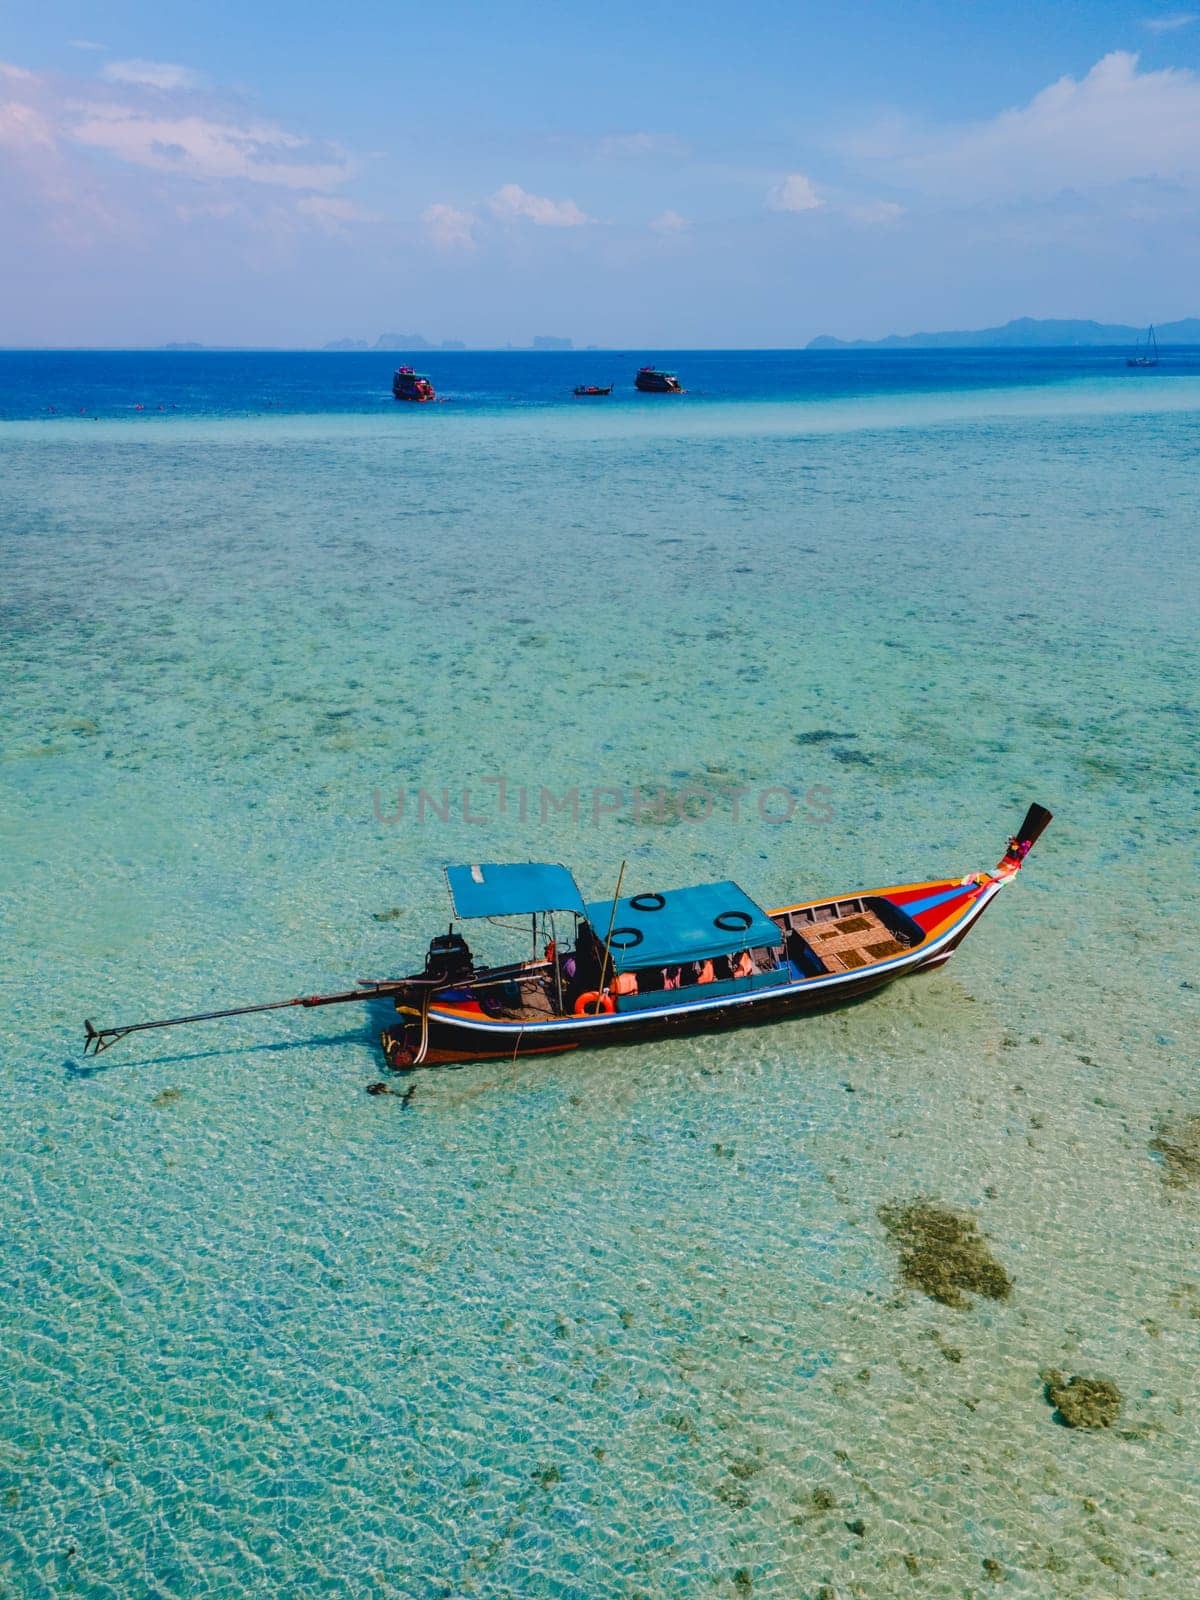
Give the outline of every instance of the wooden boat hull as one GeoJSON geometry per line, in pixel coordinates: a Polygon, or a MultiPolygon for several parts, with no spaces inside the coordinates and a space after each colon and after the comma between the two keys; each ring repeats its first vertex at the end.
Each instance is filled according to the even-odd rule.
{"type": "Polygon", "coordinates": [[[640,393],[680,394],[684,392],[676,376],[656,369],[643,368],[639,370],[635,377],[635,387],[640,393]]]}
{"type": "Polygon", "coordinates": [[[856,1002],[891,983],[945,963],[1004,885],[1013,879],[1053,816],[1035,802],[994,869],[965,877],[897,886],[762,911],[732,880],[671,890],[671,912],[655,927],[644,922],[669,902],[658,892],[620,899],[620,879],[612,902],[586,904],[571,874],[560,864],[520,863],[447,866],[447,883],[457,916],[480,920],[529,913],[536,948],[539,913],[555,907],[576,915],[576,947],[556,957],[552,922],[544,958],[478,968],[463,936],[452,929],[430,941],[424,971],[402,979],[360,979],[354,988],[105,1027],[85,1019],[84,1055],[97,1055],[134,1033],[285,1009],[393,1000],[398,1018],[382,1030],[383,1051],[391,1068],[543,1054],[763,1023],[856,1002]],[[609,931],[602,950],[595,931],[599,911],[609,916],[609,931]],[[612,926],[619,904],[629,925],[612,926]],[[564,1014],[572,999],[581,1013],[564,1014]],[[640,950],[635,961],[620,952],[640,950]]]}
{"type": "MultiPolygon", "coordinates": [[[[661,1003],[640,1010],[609,1014],[518,1020],[488,1016],[476,1002],[431,1004],[420,1065],[558,1053],[581,1048],[634,1043],[771,1022],[852,1004],[901,979],[946,963],[1011,874],[981,874],[973,878],[894,887],[843,897],[846,902],[885,901],[917,927],[921,938],[900,953],[853,969],[798,977],[781,971],[779,984],[740,993],[673,1002],[666,992],[661,1003]]],[[[402,1000],[396,1004],[403,1020],[383,1033],[383,1048],[393,1066],[407,1066],[404,1055],[419,1051],[420,1012],[402,1000]]],[[[842,902],[825,900],[786,907],[767,913],[775,920],[842,902]]]]}
{"type": "Polygon", "coordinates": [[[411,367],[404,366],[397,369],[393,377],[392,390],[395,400],[411,403],[427,403],[436,399],[436,393],[428,378],[415,372],[411,367]]]}

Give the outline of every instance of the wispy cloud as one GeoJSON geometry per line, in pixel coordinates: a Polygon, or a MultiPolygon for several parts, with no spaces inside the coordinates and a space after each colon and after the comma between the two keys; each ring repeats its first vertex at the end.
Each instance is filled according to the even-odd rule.
{"type": "Polygon", "coordinates": [[[11,237],[19,236],[31,253],[45,250],[48,242],[81,253],[102,238],[107,244],[116,235],[129,244],[142,232],[137,215],[98,178],[62,138],[62,113],[52,85],[39,75],[15,67],[0,71],[12,98],[0,104],[0,144],[6,153],[0,164],[0,209],[11,237]]]}
{"type": "Polygon", "coordinates": [[[492,195],[488,203],[494,215],[503,220],[526,219],[539,226],[563,228],[584,225],[594,221],[573,200],[567,199],[558,201],[529,193],[514,182],[503,186],[492,195]]]}
{"type": "Polygon", "coordinates": [[[72,39],[68,41],[70,47],[81,51],[98,52],[103,52],[107,50],[108,46],[95,41],[83,39],[72,39]]]}
{"type": "Polygon", "coordinates": [[[896,202],[881,200],[845,207],[845,215],[854,221],[871,226],[887,225],[898,221],[905,213],[905,207],[896,202]]]}
{"type": "Polygon", "coordinates": [[[1144,19],[1142,24],[1147,30],[1156,35],[1179,30],[1190,26],[1200,20],[1200,13],[1184,12],[1174,12],[1144,19]]]}
{"type": "Polygon", "coordinates": [[[478,219],[470,212],[458,209],[449,204],[438,202],[427,207],[421,217],[427,236],[435,247],[444,251],[462,250],[473,251],[476,247],[474,231],[478,219]]]}
{"type": "Polygon", "coordinates": [[[151,88],[166,92],[201,88],[205,81],[200,73],[178,64],[136,59],[107,62],[102,71],[103,78],[109,82],[151,88]]]}
{"type": "Polygon", "coordinates": [[[824,203],[817,194],[811,181],[804,174],[794,173],[789,175],[769,191],[767,201],[769,209],[782,212],[800,213],[820,209],[824,203]]]}
{"type": "Polygon", "coordinates": [[[653,219],[649,225],[653,231],[663,234],[677,234],[687,231],[691,226],[691,222],[676,211],[668,208],[653,219]]]}
{"type": "Polygon", "coordinates": [[[238,202],[231,200],[214,199],[193,203],[180,203],[175,208],[175,215],[182,221],[187,223],[200,222],[223,221],[242,214],[243,208],[238,202]]]}
{"type": "Polygon", "coordinates": [[[364,223],[377,223],[384,220],[381,214],[374,212],[343,196],[329,195],[306,195],[297,200],[295,209],[299,214],[316,222],[328,231],[342,233],[349,224],[364,223]]]}
{"type": "Polygon", "coordinates": [[[599,155],[607,159],[623,159],[649,157],[672,158],[682,158],[690,154],[690,147],[674,134],[643,131],[630,132],[609,134],[601,138],[596,148],[599,155]]]}
{"type": "Polygon", "coordinates": [[[34,107],[17,101],[0,104],[0,145],[6,145],[12,149],[53,149],[56,143],[52,127],[45,117],[34,107]]]}
{"type": "MultiPolygon", "coordinates": [[[[512,183],[500,187],[486,202],[486,210],[497,222],[508,223],[525,220],[540,227],[569,228],[590,224],[595,221],[571,199],[557,200],[531,193],[512,183]]],[[[442,201],[428,206],[420,217],[427,237],[438,250],[472,252],[479,246],[479,229],[487,230],[488,222],[478,212],[459,208],[442,201]]]]}
{"type": "Polygon", "coordinates": [[[122,104],[83,104],[70,107],[75,115],[66,132],[73,142],[103,150],[125,162],[167,174],[200,179],[236,179],[295,190],[331,190],[349,178],[350,170],[344,159],[314,160],[310,142],[270,123],[236,125],[194,114],[157,116],[122,104]]]}
{"type": "Polygon", "coordinates": [[[119,63],[120,71],[85,80],[31,72],[17,65],[0,65],[0,210],[10,229],[19,227],[31,252],[44,248],[46,235],[80,249],[115,236],[130,242],[197,221],[222,223],[245,239],[285,241],[315,227],[331,233],[382,219],[343,192],[354,173],[354,163],[338,146],[309,139],[265,119],[225,112],[215,91],[198,100],[190,71],[155,63],[153,73],[141,72],[144,63],[119,63]]]}

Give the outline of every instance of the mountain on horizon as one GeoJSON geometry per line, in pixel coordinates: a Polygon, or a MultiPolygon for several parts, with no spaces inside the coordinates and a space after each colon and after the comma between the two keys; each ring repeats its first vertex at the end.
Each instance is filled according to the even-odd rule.
{"type": "Polygon", "coordinates": [[[381,334],[370,348],[377,352],[393,352],[409,350],[420,351],[427,351],[434,348],[429,340],[417,333],[389,333],[381,334]]]}
{"type": "Polygon", "coordinates": [[[436,350],[449,351],[463,351],[467,347],[462,341],[449,339],[436,345],[421,334],[383,333],[372,344],[365,339],[343,338],[326,343],[322,348],[325,352],[384,352],[395,353],[408,351],[427,352],[436,350]]]}
{"type": "Polygon", "coordinates": [[[433,348],[430,342],[421,334],[383,333],[372,344],[364,339],[346,338],[332,341],[323,346],[324,351],[381,352],[397,352],[406,350],[427,351],[433,348]]]}
{"type": "MultiPolygon", "coordinates": [[[[810,350],[935,348],[1002,348],[1115,346],[1134,345],[1145,333],[1145,328],[1083,320],[1038,319],[1022,317],[998,327],[975,330],[915,333],[910,335],[892,335],[876,340],[842,340],[825,334],[811,340],[806,347],[810,350]]],[[[1175,322],[1155,325],[1160,344],[1200,344],[1200,318],[1186,318],[1175,322]]]]}

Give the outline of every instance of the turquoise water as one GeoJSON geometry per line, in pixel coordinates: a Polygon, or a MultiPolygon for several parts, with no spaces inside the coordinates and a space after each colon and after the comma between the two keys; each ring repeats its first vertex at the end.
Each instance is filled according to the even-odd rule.
{"type": "Polygon", "coordinates": [[[371,404],[242,413],[219,394],[165,416],[37,419],[23,390],[1,430],[5,728],[0,763],[0,880],[5,948],[0,1593],[26,1596],[780,1597],[1189,1596],[1200,1557],[1195,1367],[1200,1341],[1199,1189],[1172,1183],[1152,1141],[1200,1112],[1196,1066],[1196,553],[1200,379],[1182,371],[1159,383],[1039,356],[1037,370],[958,378],[935,359],[885,383],[756,379],[755,397],[597,407],[516,404],[476,376],[472,404],[408,411],[371,404]],[[604,894],[624,857],[634,890],[730,875],[766,904],[988,866],[1032,798],[1056,812],[1028,867],[946,968],[847,1012],[713,1038],[420,1075],[411,1105],[363,1093],[380,1074],[372,1019],[348,1008],[272,1014],[128,1040],[95,1063],[80,1056],[81,1026],[307,992],[412,968],[446,916],[442,862],[531,856],[570,863],[588,894],[604,894]],[[875,1209],[922,1193],[972,1212],[1015,1283],[1011,1300],[952,1311],[905,1288],[875,1209]],[[1116,1429],[1090,1434],[1056,1425],[1037,1374],[1045,1366],[1115,1379],[1125,1398],[1116,1429]],[[708,820],[589,810],[597,789],[676,795],[690,784],[715,796],[708,820]],[[755,799],[769,788],[810,797],[784,825],[762,820],[755,799]],[[446,820],[412,811],[418,788],[449,791],[446,820]],[[539,802],[580,788],[580,816],[539,802]]]}

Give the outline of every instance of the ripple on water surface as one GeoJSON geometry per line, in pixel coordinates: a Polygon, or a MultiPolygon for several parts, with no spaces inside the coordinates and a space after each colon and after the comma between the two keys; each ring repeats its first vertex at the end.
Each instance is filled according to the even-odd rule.
{"type": "Polygon", "coordinates": [[[6,453],[2,894],[12,994],[0,1019],[6,1087],[2,1223],[7,1401],[0,1411],[0,1588],[18,1595],[772,1596],[1189,1596],[1199,1560],[1194,1386],[1200,1283],[1195,1263],[1195,945],[1192,415],[1064,408],[1060,395],[1013,415],[925,412],[903,428],[822,425],[637,432],[602,420],[456,418],[454,430],[244,423],[14,433],[6,453]],[[601,895],[623,856],[640,888],[730,874],[767,902],[985,866],[1033,797],[1057,813],[1027,870],[945,970],[846,1012],[713,1039],[420,1075],[411,1102],[362,1092],[379,1074],[371,1019],[331,1009],[149,1036],[83,1064],[78,1025],[298,992],[407,967],[445,917],[439,863],[527,854],[568,862],[601,895]],[[951,1213],[1002,1273],[1008,1294],[929,1298],[884,1226],[913,1206],[951,1213]],[[712,791],[713,818],[655,827],[587,810],[596,785],[712,791]],[[1045,1371],[1112,1382],[1122,1401],[1111,1427],[1068,1428],[1047,1400],[1045,1371]],[[821,790],[827,802],[775,827],[732,799],[738,786],[821,790]],[[581,811],[498,815],[492,775],[534,794],[582,789],[581,811]],[[378,820],[421,783],[455,796],[446,821],[378,820]],[[464,786],[485,821],[462,820],[464,786]]]}

